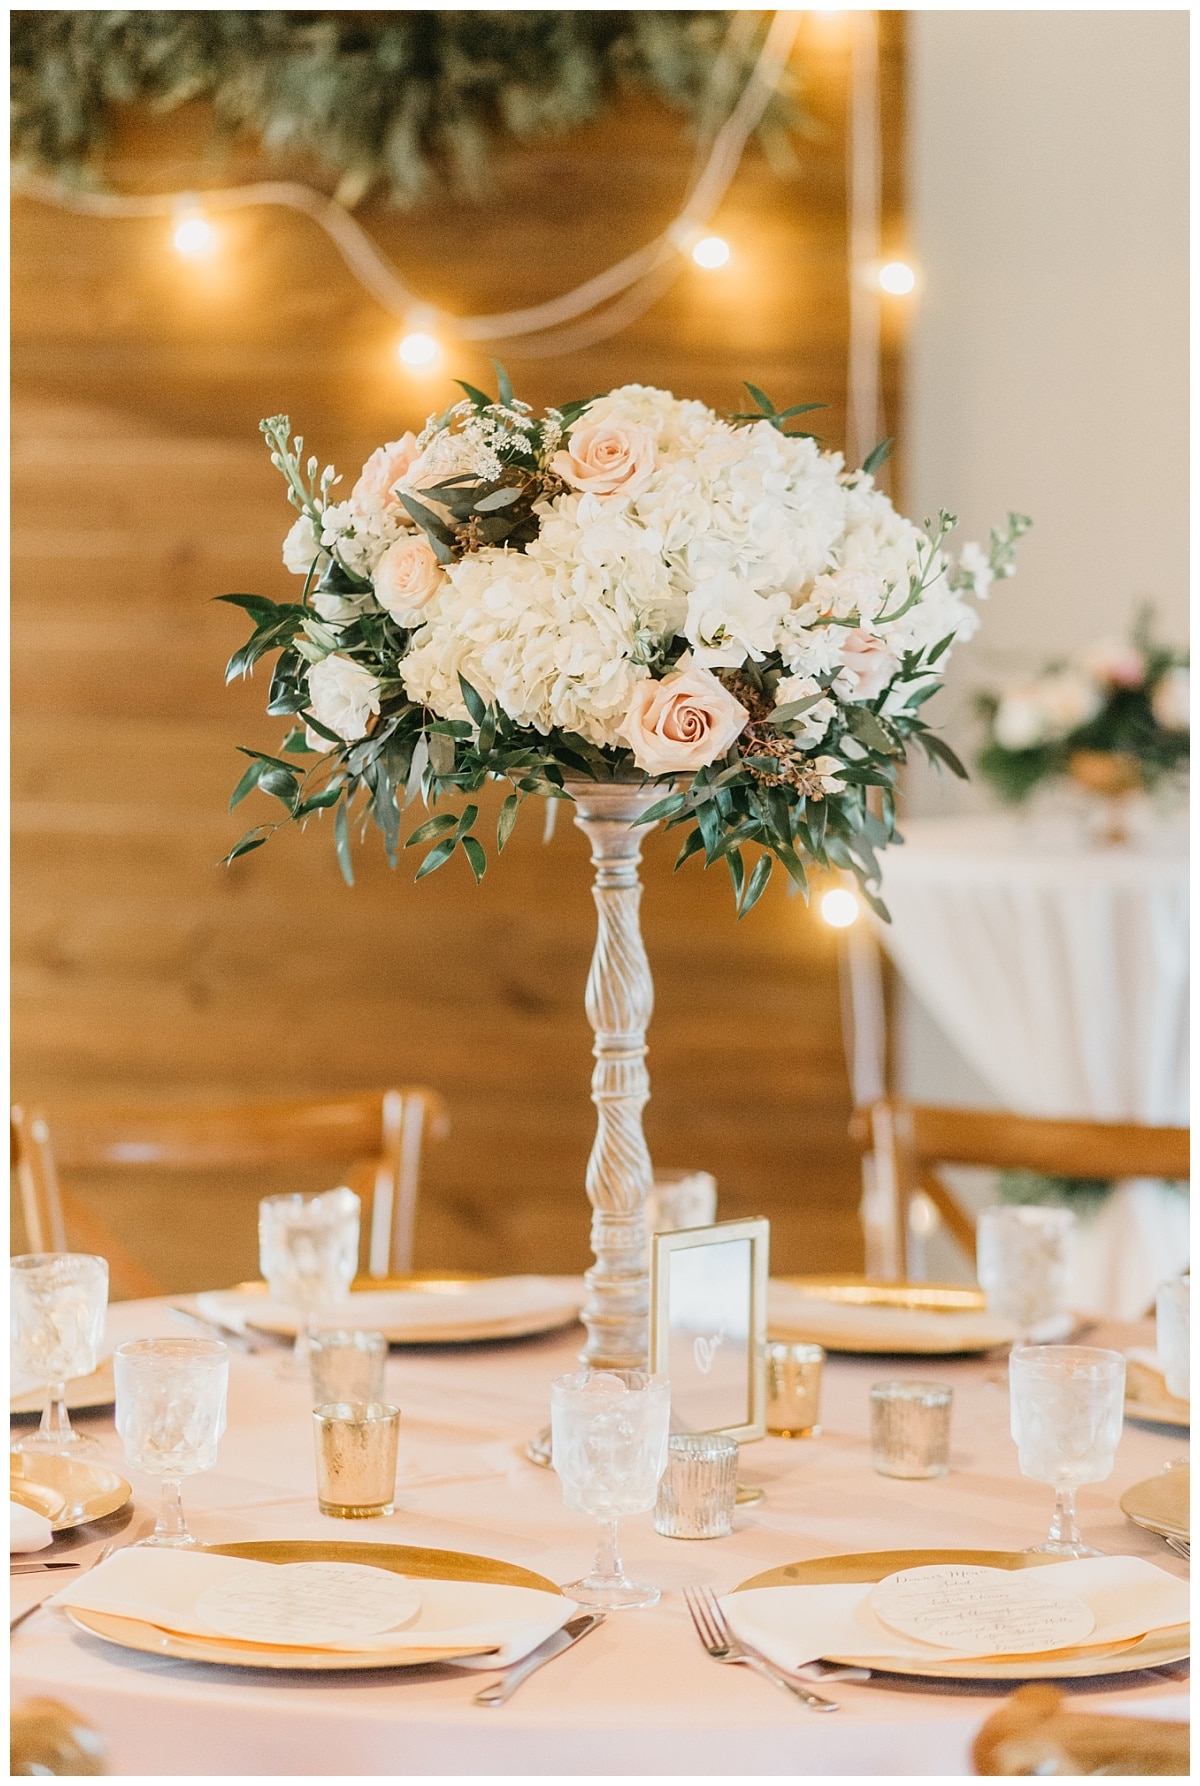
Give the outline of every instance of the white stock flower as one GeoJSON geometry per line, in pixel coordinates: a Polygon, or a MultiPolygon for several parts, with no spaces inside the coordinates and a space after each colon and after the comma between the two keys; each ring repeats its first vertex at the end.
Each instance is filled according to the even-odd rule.
{"type": "Polygon", "coordinates": [[[296,575],[307,576],[315,561],[319,561],[317,569],[323,569],[329,559],[318,540],[311,519],[306,515],[301,515],[294,523],[283,542],[282,557],[285,568],[296,575]]]}
{"type": "Polygon", "coordinates": [[[978,542],[966,542],[958,555],[958,565],[960,572],[964,574],[976,598],[982,600],[986,599],[995,578],[987,554],[978,542]]]}
{"type": "Polygon", "coordinates": [[[824,737],[837,711],[836,703],[826,695],[822,695],[820,684],[812,676],[794,676],[780,679],[776,693],[776,703],[781,706],[816,696],[822,696],[792,723],[798,730],[795,734],[803,744],[815,744],[824,737]]]}
{"type": "Polygon", "coordinates": [[[710,667],[738,667],[748,658],[759,661],[773,648],[776,622],[789,606],[785,595],[759,596],[748,581],[728,571],[696,585],[689,597],[683,631],[692,646],[692,655],[696,663],[710,667]]]}
{"type": "MultiPolygon", "coordinates": [[[[356,741],[365,736],[371,718],[380,711],[380,684],[370,671],[352,659],[334,653],[312,665],[307,674],[311,712],[318,722],[348,742],[356,741]]],[[[319,749],[328,750],[329,742],[309,730],[309,742],[319,749]]]]}

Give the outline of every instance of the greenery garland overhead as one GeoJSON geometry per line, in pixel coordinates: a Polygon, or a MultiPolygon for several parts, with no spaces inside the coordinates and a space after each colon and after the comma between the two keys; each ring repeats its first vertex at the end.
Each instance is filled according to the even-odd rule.
{"type": "MultiPolygon", "coordinates": [[[[375,187],[407,207],[440,186],[473,196],[486,189],[488,161],[503,138],[520,140],[581,125],[624,90],[648,91],[694,120],[711,104],[711,73],[733,16],[726,11],[112,11],[52,10],[11,14],[13,155],[17,166],[94,184],[99,178],[114,106],[139,100],[167,112],[195,100],[211,100],[218,137],[227,145],[240,132],[254,135],[269,155],[310,155],[338,181],[337,197],[351,205],[375,187]]],[[[733,82],[749,73],[769,14],[762,14],[757,30],[740,32],[733,82]]]]}

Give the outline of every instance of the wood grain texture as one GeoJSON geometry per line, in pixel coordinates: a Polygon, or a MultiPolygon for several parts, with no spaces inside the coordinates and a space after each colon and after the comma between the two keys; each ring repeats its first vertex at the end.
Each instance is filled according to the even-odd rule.
{"type": "MultiPolygon", "coordinates": [[[[213,278],[196,280],[165,249],[162,225],[95,223],[19,201],[14,214],[13,684],[14,1092],[28,1102],[331,1094],[391,1083],[430,1083],[445,1097],[453,1131],[426,1159],[416,1262],[479,1269],[581,1269],[587,1263],[590,1033],[582,999],[596,929],[586,842],[565,818],[543,845],[540,806],[526,808],[504,856],[477,890],[461,861],[416,887],[407,860],[392,874],[373,834],[356,854],[358,886],[346,889],[319,821],[225,870],[219,857],[270,805],[258,794],[228,815],[240,744],[273,749],[281,728],[262,714],[266,678],[223,689],[222,664],[242,635],[241,616],[210,599],[226,590],[293,591],[277,554],[291,514],[256,433],[259,416],[286,408],[318,452],[353,476],[365,453],[449,398],[447,377],[408,384],[391,354],[396,332],[302,220],[261,214],[235,219],[213,278]]],[[[858,1172],[839,1029],[835,938],[779,885],[737,926],[727,877],[690,865],[673,881],[676,837],[647,840],[642,921],[656,986],[645,1131],[656,1166],[712,1169],[726,1216],[770,1215],[777,1267],[794,1272],[858,1267],[858,1172]]],[[[828,401],[817,425],[832,445],[842,436],[846,320],[842,164],[846,48],[835,27],[810,16],[804,48],[812,131],[798,140],[799,173],[786,179],[752,149],[718,221],[738,252],[732,277],[690,274],[623,336],[562,361],[507,360],[531,402],[555,401],[631,378],[668,385],[731,409],[747,374],[782,399],[828,401]]],[[[419,287],[454,309],[495,308],[559,292],[662,227],[687,179],[691,148],[667,114],[632,105],[579,134],[506,160],[489,204],[437,203],[413,215],[372,213],[364,219],[419,287]]],[[[224,1176],[162,1210],[161,1191],[108,1170],[81,1187],[155,1274],[180,1289],[253,1271],[255,1197],[293,1184],[224,1176]]],[[[125,184],[195,184],[202,121],[181,116],[122,126],[125,184]]],[[[884,15],[888,245],[898,246],[899,15],[884,15]]],[[[889,316],[885,396],[896,401],[895,316],[889,316]]],[[[452,370],[479,381],[487,363],[464,353],[452,370]]],[[[499,802],[485,797],[482,835],[499,802]]]]}

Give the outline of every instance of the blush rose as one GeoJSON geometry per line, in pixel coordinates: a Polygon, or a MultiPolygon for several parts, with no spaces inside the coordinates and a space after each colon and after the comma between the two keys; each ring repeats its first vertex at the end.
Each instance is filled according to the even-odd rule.
{"type": "Polygon", "coordinates": [[[409,536],[396,541],[384,554],[375,569],[373,581],[376,600],[402,624],[414,624],[423,617],[423,611],[442,585],[444,575],[432,549],[425,537],[409,536]]]}
{"type": "Polygon", "coordinates": [[[644,487],[655,467],[657,452],[653,437],[640,424],[599,421],[595,423],[582,423],[573,430],[564,449],[557,452],[551,462],[551,469],[572,488],[596,495],[633,494],[644,487]]]}
{"type": "Polygon", "coordinates": [[[852,629],[847,633],[841,649],[843,667],[853,673],[855,680],[853,698],[859,702],[874,699],[886,687],[898,668],[898,659],[889,645],[883,640],[858,629],[852,629]]]}
{"type": "Polygon", "coordinates": [[[364,512],[394,511],[401,506],[393,488],[409,471],[420,455],[415,435],[409,430],[398,440],[385,444],[371,454],[352,490],[350,500],[355,507],[364,512]]]}
{"type": "Polygon", "coordinates": [[[639,768],[651,775],[695,771],[722,757],[750,719],[746,710],[709,669],[689,663],[659,680],[645,679],[636,685],[620,733],[630,745],[639,768]]]}

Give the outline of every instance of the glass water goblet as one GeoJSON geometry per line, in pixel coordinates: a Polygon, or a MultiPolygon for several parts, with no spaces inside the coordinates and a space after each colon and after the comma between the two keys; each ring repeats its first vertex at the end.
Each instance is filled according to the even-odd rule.
{"type": "Polygon", "coordinates": [[[293,1353],[278,1375],[309,1377],[309,1343],[318,1313],[345,1300],[356,1272],[359,1248],[360,1200],[352,1191],[343,1187],[317,1195],[287,1194],[262,1199],[259,1205],[260,1268],[273,1300],[297,1311],[300,1317],[293,1353]]]}
{"type": "Polygon", "coordinates": [[[582,1373],[560,1377],[551,1384],[552,1465],[561,1480],[565,1505],[596,1517],[602,1523],[592,1572],[563,1590],[582,1605],[616,1609],[651,1606],[661,1597],[657,1588],[634,1583],[625,1574],[618,1551],[618,1520],[623,1516],[652,1510],[667,1461],[670,1412],[670,1384],[666,1376],[627,1371],[582,1373]]]}
{"type": "Polygon", "coordinates": [[[1015,1346],[1009,1360],[1011,1431],[1018,1448],[1020,1472],[1029,1479],[1053,1485],[1057,1499],[1047,1541],[1029,1548],[1031,1552],[1063,1557],[1085,1557],[1105,1554],[1083,1543],[1076,1520],[1075,1497],[1078,1486],[1107,1479],[1112,1470],[1115,1451],[1122,1432],[1125,1385],[1125,1360],[1122,1354],[1104,1349],[1079,1346],[1015,1346]]]}
{"type": "Polygon", "coordinates": [[[10,1261],[11,1330],[14,1367],[44,1387],[45,1399],[38,1431],[17,1441],[12,1448],[23,1452],[79,1455],[99,1450],[96,1440],[72,1428],[65,1399],[68,1380],[92,1373],[97,1367],[99,1348],[103,1340],[108,1296],[108,1264],[102,1257],[83,1254],[55,1253],[17,1256],[10,1261]]]}
{"type": "Polygon", "coordinates": [[[1020,1342],[1031,1342],[1046,1323],[1066,1315],[1075,1219],[1074,1212],[1063,1208],[1022,1205],[996,1205],[981,1210],[977,1228],[977,1274],[980,1287],[984,1290],[989,1311],[1017,1326],[1020,1342]]]}
{"type": "Polygon", "coordinates": [[[113,1357],[116,1392],[116,1428],[123,1442],[126,1461],[133,1467],[162,1480],[160,1507],[153,1533],[139,1544],[186,1549],[198,1543],[185,1524],[181,1492],[183,1478],[215,1467],[218,1442],[225,1429],[229,1362],[229,1349],[221,1342],[197,1338],[161,1338],[129,1342],[118,1347],[113,1357]]]}

